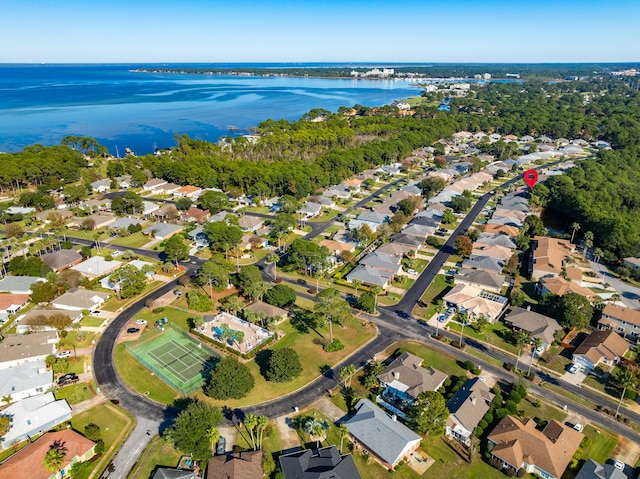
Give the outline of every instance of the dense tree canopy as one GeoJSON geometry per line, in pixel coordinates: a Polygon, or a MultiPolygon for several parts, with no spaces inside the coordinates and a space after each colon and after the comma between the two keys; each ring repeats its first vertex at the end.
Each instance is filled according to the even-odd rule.
{"type": "Polygon", "coordinates": [[[273,350],[269,351],[269,355],[266,373],[266,377],[268,381],[277,382],[289,382],[302,373],[302,369],[297,352],[291,348],[283,348],[281,349],[273,350]]]}
{"type": "Polygon", "coordinates": [[[185,409],[180,412],[172,426],[166,430],[165,434],[175,445],[179,450],[186,454],[192,454],[194,459],[202,464],[212,456],[212,450],[209,435],[212,429],[216,427],[222,420],[222,414],[220,409],[202,401],[192,401],[185,409]]]}
{"type": "Polygon", "coordinates": [[[255,381],[248,367],[232,357],[226,357],[219,362],[211,373],[210,379],[205,389],[207,395],[215,399],[223,400],[231,398],[234,399],[239,399],[246,396],[250,390],[254,387],[255,381]]]}

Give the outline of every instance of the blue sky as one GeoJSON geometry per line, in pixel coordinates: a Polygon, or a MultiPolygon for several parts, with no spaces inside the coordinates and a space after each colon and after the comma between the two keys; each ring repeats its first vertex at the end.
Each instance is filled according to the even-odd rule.
{"type": "Polygon", "coordinates": [[[607,62],[640,61],[640,34],[636,23],[640,15],[640,1],[614,0],[558,1],[438,0],[300,0],[296,1],[254,0],[180,0],[54,0],[0,0],[3,21],[0,31],[0,62],[70,62],[441,62],[607,62]]]}

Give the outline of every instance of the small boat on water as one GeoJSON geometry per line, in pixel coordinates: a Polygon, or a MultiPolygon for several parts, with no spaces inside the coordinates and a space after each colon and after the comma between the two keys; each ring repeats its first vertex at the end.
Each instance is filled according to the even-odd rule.
{"type": "Polygon", "coordinates": [[[229,131],[238,131],[239,129],[238,127],[231,125],[232,126],[228,126],[227,129],[229,131]]]}

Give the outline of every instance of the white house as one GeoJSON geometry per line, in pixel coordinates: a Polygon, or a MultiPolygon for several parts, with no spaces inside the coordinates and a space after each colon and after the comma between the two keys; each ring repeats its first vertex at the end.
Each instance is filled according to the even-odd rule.
{"type": "Polygon", "coordinates": [[[4,339],[0,344],[0,370],[16,366],[21,364],[45,359],[49,355],[55,353],[58,340],[57,332],[53,331],[46,331],[23,335],[21,334],[14,334],[6,335],[4,339]]]}
{"type": "Polygon", "coordinates": [[[17,365],[13,367],[0,370],[0,398],[10,398],[9,403],[15,402],[31,396],[42,394],[54,385],[53,370],[47,370],[44,359],[34,361],[17,365]]]}

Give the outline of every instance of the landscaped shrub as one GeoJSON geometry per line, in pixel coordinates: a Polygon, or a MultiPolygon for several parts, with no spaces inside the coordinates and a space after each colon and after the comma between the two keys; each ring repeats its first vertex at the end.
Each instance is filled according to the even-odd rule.
{"type": "Polygon", "coordinates": [[[332,342],[328,343],[323,346],[323,349],[328,352],[334,352],[342,350],[345,346],[343,342],[339,339],[335,338],[332,342]]]}
{"type": "Polygon", "coordinates": [[[625,393],[625,398],[634,401],[637,397],[637,392],[633,390],[629,389],[627,389],[625,393]]]}
{"type": "Polygon", "coordinates": [[[159,307],[152,310],[153,315],[154,314],[160,314],[165,311],[165,307],[159,307]]]}
{"type": "Polygon", "coordinates": [[[369,313],[373,313],[375,310],[375,297],[372,293],[365,292],[359,297],[357,301],[355,306],[356,308],[369,313]]]}
{"type": "Polygon", "coordinates": [[[474,363],[470,360],[468,360],[463,363],[463,365],[464,369],[470,371],[475,368],[475,367],[474,363]]]}

